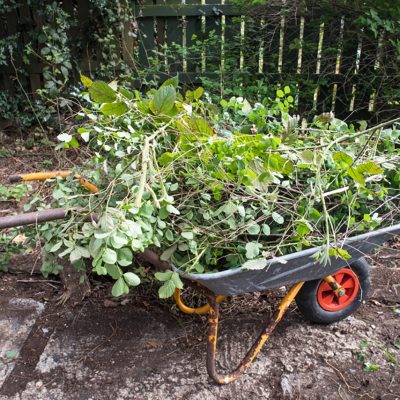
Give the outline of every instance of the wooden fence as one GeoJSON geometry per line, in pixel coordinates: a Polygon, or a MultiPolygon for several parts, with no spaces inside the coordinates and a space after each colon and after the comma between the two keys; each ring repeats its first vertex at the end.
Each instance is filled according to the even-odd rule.
{"type": "MultiPolygon", "coordinates": [[[[376,38],[370,32],[355,25],[351,16],[341,14],[323,15],[320,10],[310,10],[306,13],[273,8],[245,17],[231,5],[222,0],[141,0],[140,4],[132,2],[131,17],[125,22],[123,30],[116,33],[117,52],[122,61],[136,71],[150,68],[155,57],[162,64],[166,75],[179,74],[182,83],[200,84],[201,77],[225,81],[241,74],[245,77],[244,84],[259,81],[261,85],[277,85],[288,81],[297,91],[296,104],[300,112],[308,111],[319,112],[333,111],[342,117],[368,118],[372,112],[392,112],[393,107],[387,97],[387,89],[399,84],[398,72],[393,61],[393,51],[383,36],[376,38]],[[177,44],[180,50],[174,53],[173,42],[177,44]],[[213,42],[209,40],[212,31],[213,42]],[[165,55],[169,48],[169,58],[165,55]]],[[[42,20],[28,4],[23,4],[7,17],[6,23],[0,30],[0,38],[17,32],[21,32],[20,41],[25,42],[24,25],[28,19],[39,30],[42,20]]],[[[43,63],[35,57],[29,65],[23,65],[22,60],[14,60],[14,65],[25,69],[28,73],[27,92],[32,93],[43,85],[43,63]]],[[[99,44],[92,48],[87,44],[80,57],[80,68],[86,73],[94,73],[101,62],[101,48],[99,44]]],[[[64,1],[67,12],[76,6],[80,29],[70,33],[82,37],[87,27],[94,23],[90,16],[88,0],[81,0],[72,7],[72,2],[64,1]]],[[[16,83],[9,77],[15,73],[13,66],[0,67],[0,89],[10,90],[16,83]]]]}

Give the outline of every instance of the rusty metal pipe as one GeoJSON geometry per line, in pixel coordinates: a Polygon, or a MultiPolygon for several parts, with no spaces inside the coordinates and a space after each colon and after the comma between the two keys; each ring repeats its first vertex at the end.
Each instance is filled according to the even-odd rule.
{"type": "Polygon", "coordinates": [[[33,212],[22,214],[3,217],[0,218],[0,229],[10,228],[41,223],[49,221],[58,220],[67,218],[70,213],[82,210],[78,208],[72,209],[56,208],[47,210],[33,212]]]}

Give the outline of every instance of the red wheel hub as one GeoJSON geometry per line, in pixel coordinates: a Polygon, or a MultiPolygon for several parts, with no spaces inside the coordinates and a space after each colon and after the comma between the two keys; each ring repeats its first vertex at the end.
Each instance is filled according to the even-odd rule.
{"type": "Polygon", "coordinates": [[[317,293],[318,303],[324,310],[333,312],[341,310],[350,305],[357,296],[359,288],[359,281],[357,276],[350,268],[344,268],[331,275],[344,290],[344,294],[339,297],[335,294],[335,290],[325,281],[321,281],[317,293]]]}

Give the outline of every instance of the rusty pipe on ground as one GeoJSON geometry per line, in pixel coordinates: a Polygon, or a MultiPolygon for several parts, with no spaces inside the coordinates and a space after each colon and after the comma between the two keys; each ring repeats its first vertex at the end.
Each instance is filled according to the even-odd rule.
{"type": "Polygon", "coordinates": [[[52,209],[27,213],[2,217],[0,219],[0,229],[10,228],[29,225],[32,225],[49,221],[64,219],[73,212],[81,211],[77,208],[73,209],[57,208],[52,209]]]}

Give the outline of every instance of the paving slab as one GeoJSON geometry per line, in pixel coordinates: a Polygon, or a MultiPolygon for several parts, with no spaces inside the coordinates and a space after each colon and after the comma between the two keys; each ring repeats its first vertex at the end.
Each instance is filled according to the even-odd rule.
{"type": "Polygon", "coordinates": [[[22,347],[37,319],[42,313],[45,306],[41,303],[32,299],[16,298],[0,299],[0,389],[13,369],[22,347]]]}

